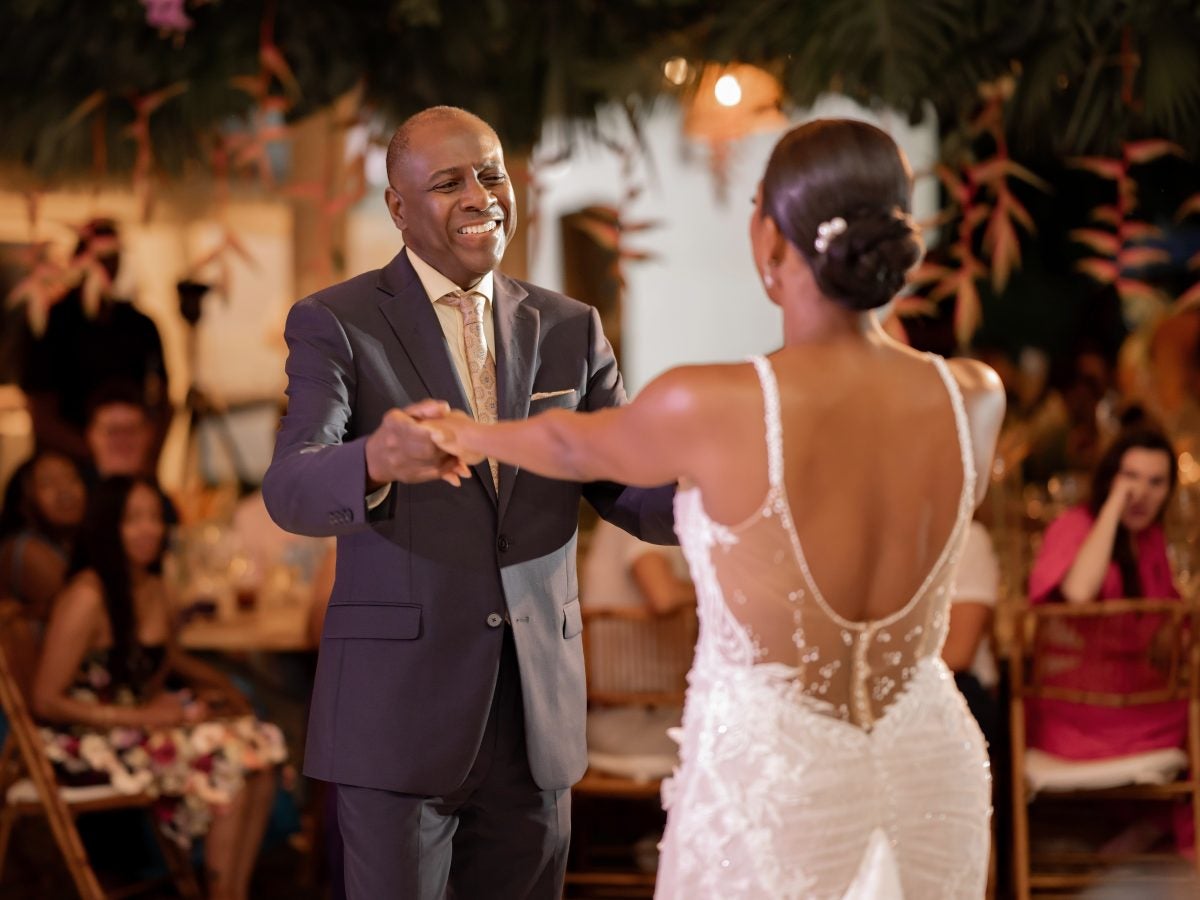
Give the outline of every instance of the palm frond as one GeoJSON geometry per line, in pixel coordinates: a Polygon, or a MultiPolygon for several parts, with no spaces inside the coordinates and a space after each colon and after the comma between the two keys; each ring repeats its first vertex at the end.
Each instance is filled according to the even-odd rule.
{"type": "Polygon", "coordinates": [[[1183,18],[1160,21],[1146,34],[1141,53],[1140,94],[1144,99],[1144,116],[1150,131],[1195,147],[1200,136],[1200,43],[1200,28],[1183,18]]]}

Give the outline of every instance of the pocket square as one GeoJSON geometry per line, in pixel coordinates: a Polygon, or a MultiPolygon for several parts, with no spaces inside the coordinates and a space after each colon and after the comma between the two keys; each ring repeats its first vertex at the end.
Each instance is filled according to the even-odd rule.
{"type": "Polygon", "coordinates": [[[563,390],[533,393],[530,398],[531,402],[551,398],[568,395],[572,395],[576,393],[576,389],[565,389],[563,390]]]}

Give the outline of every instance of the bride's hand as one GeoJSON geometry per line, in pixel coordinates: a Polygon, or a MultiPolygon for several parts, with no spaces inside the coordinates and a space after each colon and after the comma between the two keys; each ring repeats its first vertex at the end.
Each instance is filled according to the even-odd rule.
{"type": "Polygon", "coordinates": [[[435,445],[444,452],[455,457],[466,466],[474,465],[485,460],[485,455],[471,448],[469,438],[472,431],[481,427],[470,417],[460,411],[453,411],[444,417],[423,422],[424,427],[428,429],[435,445]]]}

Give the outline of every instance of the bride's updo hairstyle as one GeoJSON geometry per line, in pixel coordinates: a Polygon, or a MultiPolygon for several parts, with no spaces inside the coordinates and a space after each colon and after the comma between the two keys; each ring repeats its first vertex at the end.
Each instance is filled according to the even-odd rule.
{"type": "Polygon", "coordinates": [[[763,178],[763,210],[805,257],[824,296],[848,308],[861,311],[885,305],[903,286],[907,272],[920,260],[924,246],[910,215],[912,177],[905,158],[887,132],[863,122],[843,119],[820,119],[798,126],[786,134],[775,147],[763,178]]]}

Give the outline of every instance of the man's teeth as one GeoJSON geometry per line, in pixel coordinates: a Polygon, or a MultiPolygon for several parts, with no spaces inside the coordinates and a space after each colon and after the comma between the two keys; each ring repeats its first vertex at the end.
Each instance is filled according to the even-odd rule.
{"type": "Polygon", "coordinates": [[[459,229],[459,233],[464,234],[483,234],[495,230],[498,223],[494,220],[483,224],[471,226],[465,226],[459,229]]]}

